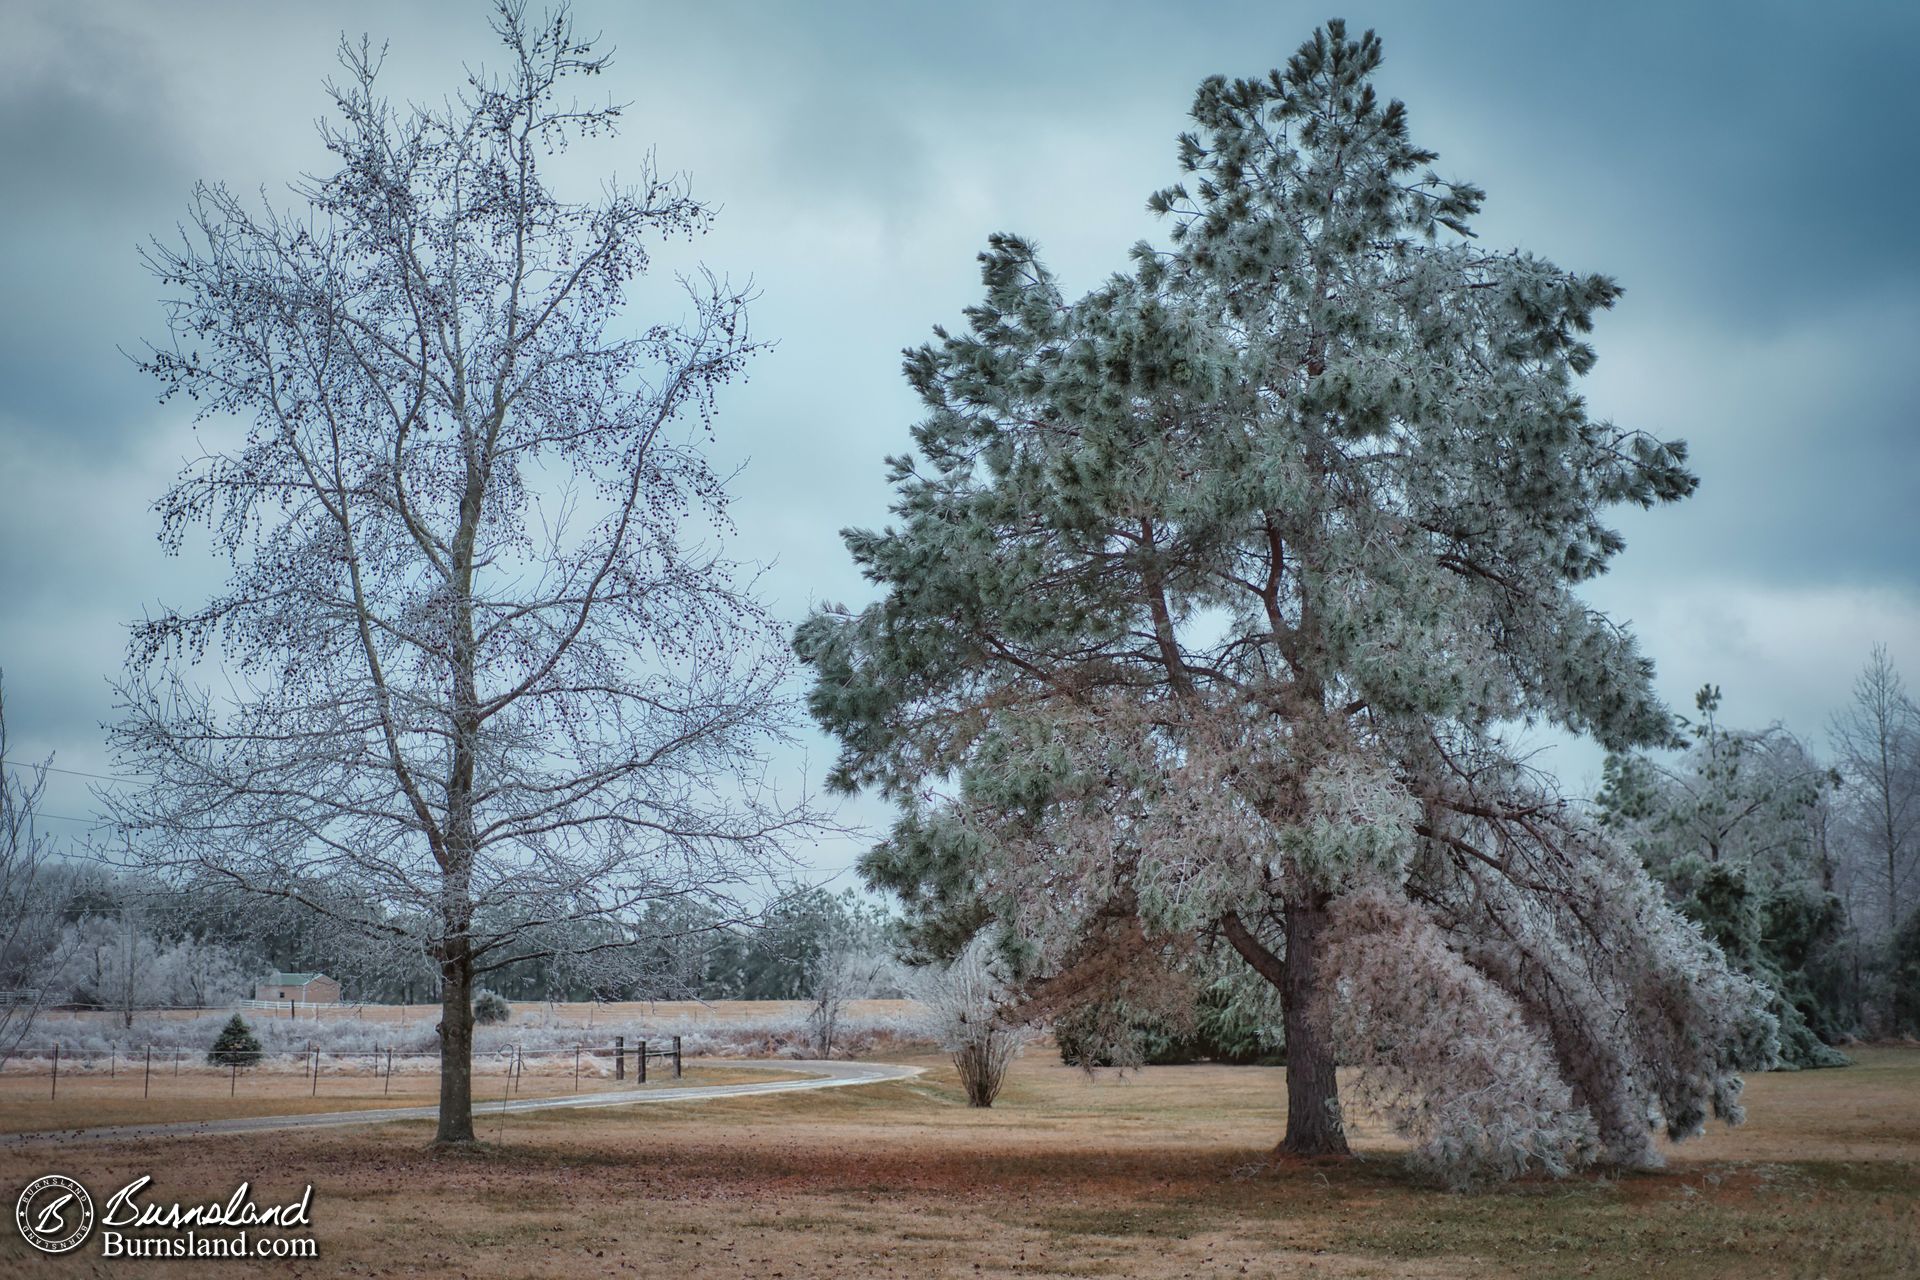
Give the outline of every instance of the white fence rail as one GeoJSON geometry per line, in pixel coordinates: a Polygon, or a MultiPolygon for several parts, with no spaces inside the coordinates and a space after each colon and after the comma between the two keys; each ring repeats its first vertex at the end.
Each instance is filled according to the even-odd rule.
{"type": "Polygon", "coordinates": [[[359,1002],[312,1002],[285,1000],[242,999],[235,1002],[235,1007],[243,1009],[262,1009],[308,1011],[331,1010],[358,1008],[359,1002]]]}

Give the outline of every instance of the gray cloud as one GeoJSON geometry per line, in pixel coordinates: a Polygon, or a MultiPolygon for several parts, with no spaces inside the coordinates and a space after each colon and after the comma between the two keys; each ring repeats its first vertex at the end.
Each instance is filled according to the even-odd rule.
{"type": "Polygon", "coordinates": [[[0,57],[0,155],[5,155],[9,177],[0,187],[0,227],[5,227],[10,306],[0,309],[0,412],[13,418],[13,430],[45,432],[89,448],[115,439],[152,400],[128,362],[111,358],[113,343],[134,341],[154,290],[131,268],[139,241],[170,226],[172,213],[157,219],[155,214],[180,200],[192,179],[191,146],[159,125],[174,115],[176,106],[161,68],[144,40],[90,19],[83,9],[48,7],[10,18],[10,46],[0,57]]]}
{"type": "MultiPolygon", "coordinates": [[[[1409,102],[1416,135],[1443,153],[1439,169],[1489,188],[1483,239],[1619,276],[1629,293],[1599,330],[1593,405],[1620,422],[1690,438],[1705,484],[1688,504],[1620,518],[1632,545],[1593,599],[1637,624],[1673,700],[1714,678],[1744,721],[1785,717],[1814,732],[1875,638],[1920,679],[1920,527],[1912,515],[1920,249],[1903,225],[1917,193],[1905,133],[1920,101],[1908,64],[1920,47],[1920,11],[1909,6],[1429,5],[1408,0],[1347,11],[1388,42],[1382,89],[1409,102]]],[[[1326,16],[1321,6],[1232,2],[1189,13],[1162,4],[792,5],[725,0],[702,6],[581,5],[620,52],[601,88],[633,106],[621,140],[568,155],[561,171],[584,194],[611,168],[631,174],[648,145],[726,212],[697,256],[762,288],[755,326],[780,344],[722,399],[717,454],[750,464],[735,486],[740,554],[777,562],[765,581],[773,605],[792,618],[818,600],[864,597],[836,531],[886,521],[882,455],[904,449],[916,407],[898,376],[898,354],[976,297],[974,255],[995,229],[1033,235],[1071,288],[1091,287],[1153,226],[1144,197],[1174,178],[1173,141],[1201,75],[1263,73],[1326,16]]],[[[325,162],[311,130],[339,28],[391,35],[394,92],[437,95],[488,48],[480,3],[280,7],[205,1],[27,8],[0,54],[0,240],[14,305],[0,311],[0,649],[22,745],[95,762],[123,623],[154,603],[200,599],[218,566],[157,556],[148,504],[195,441],[114,350],[159,335],[159,313],[132,246],[175,225],[195,177],[272,190],[325,162]]],[[[79,789],[60,794],[63,811],[88,811],[79,789]]],[[[850,845],[818,852],[823,866],[846,862],[850,845]]],[[[816,774],[831,748],[807,739],[816,774]]],[[[1576,781],[1593,758],[1564,754],[1576,781]]]]}

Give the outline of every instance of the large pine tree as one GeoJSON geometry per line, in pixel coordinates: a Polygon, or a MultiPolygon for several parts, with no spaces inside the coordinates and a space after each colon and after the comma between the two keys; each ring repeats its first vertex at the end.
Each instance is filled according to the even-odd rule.
{"type": "Polygon", "coordinates": [[[1191,1008],[1194,986],[1231,968],[1275,988],[1285,1010],[1289,1153],[1345,1152],[1334,1065],[1355,1062],[1371,1098],[1454,1180],[1609,1160],[1653,1164],[1649,1113],[1683,1136],[1713,1112],[1737,1120],[1738,1069],[1770,1058],[1772,1029],[1753,988],[1667,904],[1633,857],[1590,826],[1511,755],[1500,728],[1544,717],[1620,750],[1671,736],[1633,640],[1575,594],[1623,546],[1604,509],[1674,501],[1693,490],[1683,446],[1590,419],[1575,384],[1595,358],[1582,335],[1620,293],[1613,281],[1471,242],[1481,191],[1434,175],[1400,105],[1374,96],[1381,44],[1332,22],[1267,79],[1204,82],[1178,151],[1188,179],[1150,201],[1171,223],[1171,244],[1136,247],[1130,269],[1076,302],[1065,297],[1026,240],[996,235],[983,257],[986,294],[965,327],[908,354],[905,372],[927,407],[911,455],[891,460],[898,525],[846,539],[882,597],[863,611],[822,610],[799,630],[815,715],[841,742],[837,784],[880,789],[904,807],[896,831],[862,863],[869,881],[901,894],[926,948],[950,952],[984,928],[1024,976],[1030,1015],[1103,999],[1191,1008]]]}

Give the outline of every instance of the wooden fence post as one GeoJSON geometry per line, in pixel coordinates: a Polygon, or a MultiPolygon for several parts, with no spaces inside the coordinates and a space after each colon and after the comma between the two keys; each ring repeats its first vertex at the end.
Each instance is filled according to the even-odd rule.
{"type": "Polygon", "coordinates": [[[648,1042],[642,1038],[639,1043],[637,1082],[641,1084],[647,1083],[648,1073],[648,1042]]]}
{"type": "Polygon", "coordinates": [[[673,1047],[674,1078],[679,1079],[682,1075],[682,1037],[676,1034],[672,1039],[673,1047]]]}
{"type": "Polygon", "coordinates": [[[577,1042],[576,1047],[576,1058],[573,1079],[573,1092],[577,1094],[579,1090],[579,1080],[581,1060],[581,1047],[577,1042]]]}
{"type": "Polygon", "coordinates": [[[143,1090],[143,1098],[150,1097],[151,1066],[152,1048],[150,1044],[146,1048],[143,1090]]]}
{"type": "Polygon", "coordinates": [[[309,1096],[317,1096],[317,1083],[320,1063],[318,1050],[314,1048],[313,1053],[311,1074],[312,1080],[312,1085],[309,1096]]]}
{"type": "Polygon", "coordinates": [[[50,1099],[57,1099],[57,1085],[60,1050],[60,1044],[55,1042],[52,1064],[52,1081],[50,1089],[50,1099]]]}
{"type": "Polygon", "coordinates": [[[625,1079],[624,1048],[624,1036],[614,1036],[615,1077],[616,1081],[625,1079]]]}
{"type": "Polygon", "coordinates": [[[386,1053],[386,1063],[385,1082],[383,1090],[383,1096],[390,1096],[392,1069],[392,1049],[390,1045],[386,1053]]]}
{"type": "Polygon", "coordinates": [[[114,1079],[117,1074],[117,1044],[110,1046],[110,1079],[114,1079]]]}
{"type": "Polygon", "coordinates": [[[237,1088],[237,1059],[230,1062],[230,1098],[236,1095],[237,1088]]]}

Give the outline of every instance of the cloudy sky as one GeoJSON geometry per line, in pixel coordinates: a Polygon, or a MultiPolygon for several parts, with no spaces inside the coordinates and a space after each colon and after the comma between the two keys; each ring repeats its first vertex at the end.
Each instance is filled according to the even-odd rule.
{"type": "MultiPolygon", "coordinates": [[[[1381,88],[1409,104],[1415,137],[1441,153],[1440,171],[1488,189],[1481,238],[1617,277],[1628,292],[1600,329],[1590,400],[1603,416],[1691,441],[1702,490],[1682,507],[1620,517],[1630,548],[1591,598],[1637,628],[1676,707],[1706,680],[1723,685],[1728,723],[1780,721],[1817,737],[1875,641],[1920,682],[1920,241],[1909,225],[1920,199],[1912,125],[1920,115],[1920,5],[1365,3],[1344,12],[1387,42],[1381,88]]],[[[768,600],[790,619],[816,601],[865,599],[836,531],[885,521],[882,455],[903,448],[914,410],[897,356],[976,297],[975,254],[996,229],[1035,237],[1069,288],[1095,285],[1153,225],[1143,199],[1175,176],[1172,142],[1202,76],[1258,74],[1283,60],[1329,10],[1291,3],[675,4],[581,0],[578,15],[618,50],[603,87],[632,106],[621,138],[574,153],[566,175],[580,196],[650,148],[725,211],[701,258],[760,287],[754,325],[779,345],[721,400],[719,459],[747,464],[735,487],[742,555],[770,562],[768,600]]],[[[136,245],[174,227],[200,177],[283,200],[286,182],[325,163],[313,129],[341,29],[391,39],[390,93],[440,96],[489,48],[482,0],[425,4],[0,0],[0,258],[0,656],[17,759],[55,754],[63,769],[106,773],[102,733],[129,620],[162,605],[191,606],[219,580],[212,561],[160,555],[151,504],[197,444],[180,408],[161,405],[123,353],[164,332],[136,245]]],[[[86,778],[57,776],[46,809],[73,819],[94,813],[86,778]]],[[[1548,758],[1577,788],[1597,769],[1597,752],[1560,746],[1548,758]]],[[[808,855],[827,871],[850,860],[850,841],[808,855]]],[[[816,775],[830,749],[812,740],[816,775]]]]}

